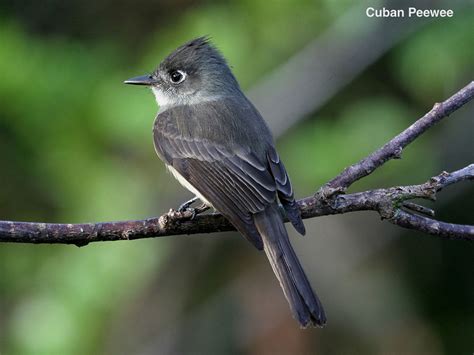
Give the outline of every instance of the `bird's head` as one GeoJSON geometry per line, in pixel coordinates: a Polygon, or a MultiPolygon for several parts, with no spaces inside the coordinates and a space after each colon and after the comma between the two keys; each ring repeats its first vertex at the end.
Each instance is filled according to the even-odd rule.
{"type": "Polygon", "coordinates": [[[205,36],[190,41],[179,47],[163,60],[155,71],[149,74],[125,80],[125,84],[145,85],[151,88],[160,107],[165,108],[181,105],[193,104],[217,99],[221,97],[231,95],[236,92],[241,92],[236,80],[222,55],[210,42],[205,36]]]}

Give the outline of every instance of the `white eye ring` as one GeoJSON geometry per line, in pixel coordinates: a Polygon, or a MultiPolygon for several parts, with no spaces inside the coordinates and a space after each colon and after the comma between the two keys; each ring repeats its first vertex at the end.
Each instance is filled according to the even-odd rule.
{"type": "Polygon", "coordinates": [[[175,84],[179,84],[183,82],[186,78],[186,74],[184,71],[180,70],[174,70],[169,73],[171,83],[175,84]]]}

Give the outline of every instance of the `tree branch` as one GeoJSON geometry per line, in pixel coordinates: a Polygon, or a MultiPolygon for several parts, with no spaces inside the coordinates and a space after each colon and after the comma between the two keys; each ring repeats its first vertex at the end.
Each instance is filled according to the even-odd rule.
{"type": "MultiPolygon", "coordinates": [[[[436,236],[454,239],[474,240],[474,226],[453,224],[438,221],[422,215],[411,213],[414,209],[413,204],[406,206],[406,200],[419,199],[436,200],[436,193],[448,186],[466,180],[474,180],[474,163],[464,168],[451,173],[443,172],[422,185],[400,186],[384,189],[376,189],[357,193],[336,195],[328,200],[318,192],[313,198],[308,198],[301,201],[304,207],[312,205],[314,208],[307,210],[309,218],[314,211],[318,215],[343,213],[366,210],[370,210],[378,212],[382,218],[394,224],[405,228],[418,230],[436,236]],[[330,207],[327,211],[326,206],[330,207]],[[332,211],[334,213],[326,213],[332,211]]],[[[424,213],[426,208],[416,205],[419,212],[424,213]]]]}
{"type": "Polygon", "coordinates": [[[323,188],[325,192],[331,194],[338,191],[343,192],[356,181],[370,174],[376,169],[391,159],[399,159],[404,148],[413,141],[430,128],[455,111],[472,99],[474,95],[474,82],[472,82],[442,103],[436,103],[431,111],[426,114],[409,127],[380,148],[358,162],[346,168],[337,176],[328,182],[323,188]]]}
{"type": "MultiPolygon", "coordinates": [[[[350,166],[320,189],[315,195],[298,201],[303,218],[311,218],[320,216],[370,210],[378,212],[382,218],[401,227],[413,229],[444,238],[474,240],[474,226],[453,224],[438,221],[414,212],[423,213],[428,209],[406,201],[419,198],[434,200],[437,192],[450,185],[465,180],[474,180],[474,164],[451,173],[444,172],[423,184],[372,190],[350,194],[341,194],[354,182],[368,175],[390,159],[399,158],[403,148],[431,127],[469,101],[474,97],[474,81],[442,103],[435,105],[432,110],[386,144],[356,164],[350,166]]],[[[26,222],[0,221],[0,242],[39,243],[51,243],[74,244],[80,246],[99,241],[128,240],[186,234],[209,233],[234,230],[233,226],[220,214],[197,215],[194,219],[190,211],[179,212],[171,211],[159,217],[144,220],[79,224],[57,224],[26,222]]]]}

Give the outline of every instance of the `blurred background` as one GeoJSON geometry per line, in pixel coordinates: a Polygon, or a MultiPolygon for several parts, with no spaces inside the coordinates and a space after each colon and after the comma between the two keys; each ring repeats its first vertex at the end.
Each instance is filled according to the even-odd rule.
{"type": "MultiPolygon", "coordinates": [[[[177,46],[196,36],[209,35],[228,59],[240,83],[271,126],[298,197],[310,195],[325,182],[378,147],[474,78],[474,9],[472,1],[382,1],[363,2],[323,0],[239,0],[223,2],[212,0],[137,0],[60,1],[4,0],[0,1],[0,219],[72,223],[145,218],[160,215],[191,197],[166,171],[154,152],[150,130],[157,107],[149,90],[122,85],[124,79],[152,71],[159,61],[177,46]],[[369,5],[378,8],[452,8],[456,14],[451,19],[369,19],[364,12],[369,5]]],[[[325,305],[329,324],[323,329],[298,329],[266,258],[236,233],[174,237],[126,242],[99,243],[82,248],[72,246],[0,244],[0,354],[470,354],[474,349],[474,255],[471,243],[445,240],[395,227],[369,212],[306,220],[307,236],[302,239],[289,227],[293,244],[313,285],[325,305]]],[[[455,170],[473,162],[474,102],[470,103],[406,148],[402,160],[392,161],[353,186],[351,190],[420,183],[444,170],[455,170]]],[[[474,185],[465,182],[442,192],[434,205],[438,219],[473,224],[474,185]]]]}

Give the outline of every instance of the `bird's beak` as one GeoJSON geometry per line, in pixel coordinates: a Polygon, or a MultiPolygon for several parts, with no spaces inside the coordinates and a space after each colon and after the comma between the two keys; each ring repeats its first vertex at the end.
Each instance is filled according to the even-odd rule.
{"type": "Polygon", "coordinates": [[[157,83],[157,80],[155,79],[150,75],[144,75],[140,76],[134,77],[124,81],[125,84],[140,85],[142,85],[149,86],[157,83]]]}

